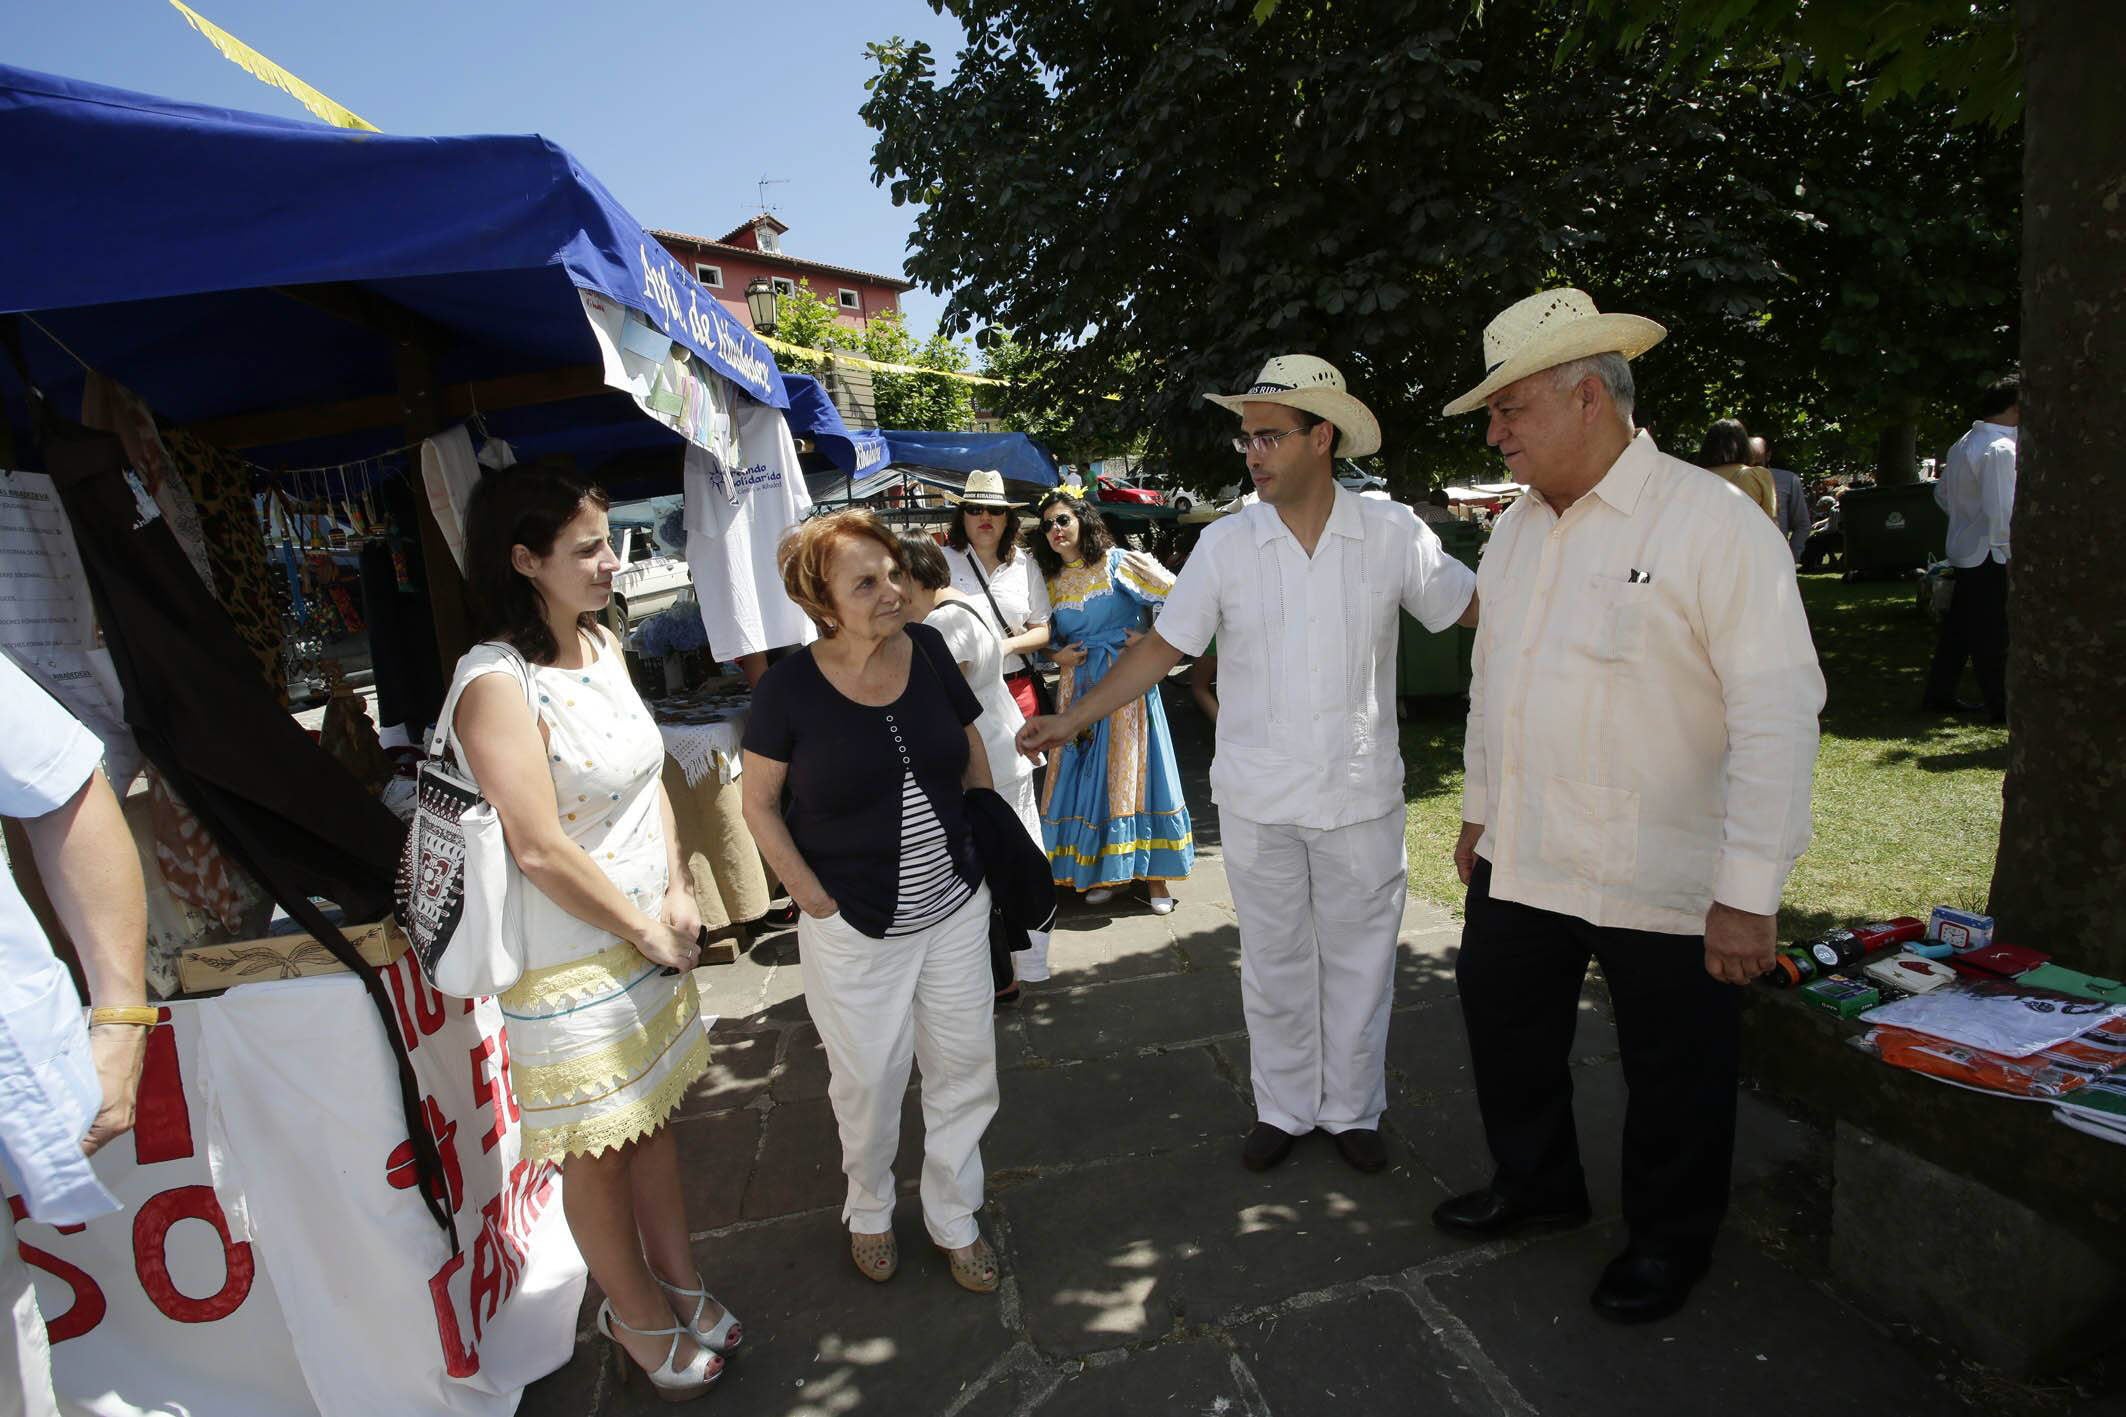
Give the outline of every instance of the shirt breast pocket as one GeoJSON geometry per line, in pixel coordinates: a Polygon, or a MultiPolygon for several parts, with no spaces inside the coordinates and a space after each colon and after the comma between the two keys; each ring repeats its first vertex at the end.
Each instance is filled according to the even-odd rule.
{"type": "Polygon", "coordinates": [[[1602,575],[1588,576],[1583,592],[1584,600],[1575,617],[1579,621],[1573,643],[1588,657],[1602,663],[1629,662],[1643,657],[1647,640],[1647,626],[1655,605],[1651,581],[1634,582],[1602,575]]]}

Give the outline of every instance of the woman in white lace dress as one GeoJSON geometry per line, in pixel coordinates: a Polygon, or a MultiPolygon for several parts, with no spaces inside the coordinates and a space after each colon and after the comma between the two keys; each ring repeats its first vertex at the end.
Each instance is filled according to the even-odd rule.
{"type": "Polygon", "coordinates": [[[707,1294],[693,1260],[669,1119],[706,1066],[709,1048],[693,979],[700,920],[677,860],[671,808],[661,788],[662,740],[625,670],[619,644],[595,622],[618,564],[609,544],[604,492],[553,469],[531,466],[490,473],[468,506],[467,575],[484,640],[459,661],[449,703],[465,764],[499,815],[512,856],[524,875],[523,977],[499,999],[508,1027],[510,1085],[522,1117],[524,1157],[558,1162],[569,1229],[603,1293],[597,1325],[669,1401],[706,1392],[743,1336],[733,1316],[707,1294]]]}

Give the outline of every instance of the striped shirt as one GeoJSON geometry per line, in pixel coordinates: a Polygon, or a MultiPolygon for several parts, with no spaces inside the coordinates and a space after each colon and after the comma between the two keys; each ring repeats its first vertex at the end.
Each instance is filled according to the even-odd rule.
{"type": "Polygon", "coordinates": [[[912,773],[902,777],[900,854],[894,923],[885,931],[888,937],[915,934],[946,919],[963,905],[973,893],[973,886],[962,878],[949,847],[947,832],[912,773]]]}

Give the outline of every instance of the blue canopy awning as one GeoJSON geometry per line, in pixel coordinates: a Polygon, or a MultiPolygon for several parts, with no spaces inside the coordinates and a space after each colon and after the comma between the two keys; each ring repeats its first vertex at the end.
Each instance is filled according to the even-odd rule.
{"type": "MultiPolygon", "coordinates": [[[[399,343],[387,329],[408,319],[434,341],[435,379],[444,385],[597,368],[600,357],[578,289],[628,307],[756,398],[782,408],[789,402],[770,350],[736,320],[567,152],[540,136],[413,137],[363,132],[188,103],[0,65],[0,188],[16,197],[16,215],[0,224],[0,312],[26,312],[83,361],[135,389],[163,419],[180,424],[339,404],[396,392],[399,343]]],[[[52,341],[24,331],[32,377],[65,406],[82,381],[80,367],[52,341]]],[[[337,454],[404,441],[388,426],[375,438],[346,439],[337,454]]],[[[557,379],[560,398],[596,393],[557,379]]]]}
{"type": "Polygon", "coordinates": [[[784,381],[790,400],[787,417],[794,436],[809,437],[844,475],[861,476],[884,466],[891,458],[885,435],[875,430],[850,431],[820,381],[807,376],[784,375],[784,381]]]}
{"type": "Polygon", "coordinates": [[[830,510],[840,505],[866,502],[899,488],[928,488],[949,496],[961,492],[964,480],[947,473],[895,464],[856,476],[836,472],[807,477],[807,487],[817,509],[830,510]]]}
{"type": "Polygon", "coordinates": [[[954,433],[888,430],[882,432],[892,463],[934,468],[964,474],[977,469],[996,469],[1005,479],[1039,487],[1056,486],[1060,481],[1059,469],[1052,455],[1040,442],[1023,433],[954,433]]]}

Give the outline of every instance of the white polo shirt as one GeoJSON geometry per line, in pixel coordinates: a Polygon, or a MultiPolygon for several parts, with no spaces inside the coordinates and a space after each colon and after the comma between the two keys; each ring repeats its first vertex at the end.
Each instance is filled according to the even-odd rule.
{"type": "Polygon", "coordinates": [[[1464,820],[1486,826],[1476,850],[1492,863],[1491,895],[1606,926],[1696,936],[1713,900],[1760,915],[1777,912],[1785,879],[1809,840],[1811,780],[1825,687],[1799,596],[1790,545],[1752,499],[1724,481],[1665,454],[1642,431],[1593,489],[1560,515],[1533,491],[1499,518],[1477,576],[1481,600],[1465,757],[1464,820]]]}
{"type": "Polygon", "coordinates": [[[1331,516],[1310,558],[1270,504],[1257,503],[1206,527],[1154,626],[1167,643],[1193,656],[1217,637],[1220,706],[1211,776],[1214,799],[1222,808],[1253,821],[1325,829],[1373,820],[1403,806],[1403,772],[1394,708],[1400,610],[1407,610],[1430,631],[1444,630],[1465,613],[1476,575],[1444,552],[1436,535],[1406,507],[1337,490],[1331,516]]]}

